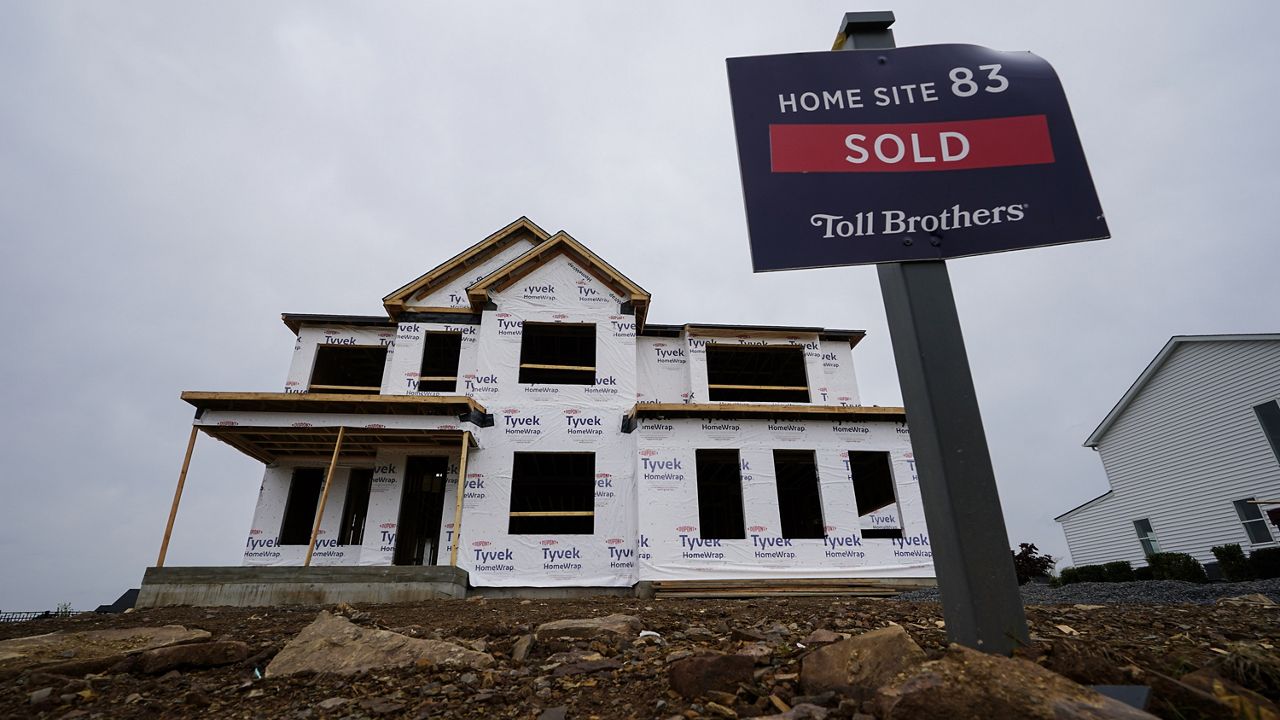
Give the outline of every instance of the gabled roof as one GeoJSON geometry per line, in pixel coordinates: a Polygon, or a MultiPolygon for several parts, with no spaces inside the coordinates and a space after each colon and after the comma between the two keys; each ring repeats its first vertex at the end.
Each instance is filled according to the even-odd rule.
{"type": "Polygon", "coordinates": [[[480,311],[490,301],[490,292],[503,290],[556,257],[565,256],[573,260],[633,306],[637,322],[637,329],[642,328],[650,299],[650,294],[565,232],[559,231],[547,241],[537,245],[468,287],[467,291],[473,310],[480,311]]]}
{"type": "MultiPolygon", "coordinates": [[[[383,303],[389,315],[394,318],[409,305],[412,298],[451,282],[474,266],[487,260],[512,243],[524,238],[531,239],[536,246],[548,240],[550,235],[526,217],[522,216],[515,221],[383,298],[383,303]]],[[[433,310],[458,311],[452,308],[428,308],[433,310]]],[[[471,312],[465,309],[460,312],[471,312]]]]}
{"type": "Polygon", "coordinates": [[[1106,433],[1161,368],[1177,347],[1185,343],[1198,342],[1267,341],[1280,341],[1280,334],[1222,334],[1220,335],[1196,335],[1174,336],[1169,340],[1085,442],[1083,446],[1096,448],[1106,433]]]}

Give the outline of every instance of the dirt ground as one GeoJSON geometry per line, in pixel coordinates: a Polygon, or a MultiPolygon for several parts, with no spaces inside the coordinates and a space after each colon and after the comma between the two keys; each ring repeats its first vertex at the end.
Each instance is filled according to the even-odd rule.
{"type": "MultiPolygon", "coordinates": [[[[247,642],[257,655],[238,665],[153,676],[120,673],[71,678],[28,672],[0,676],[0,717],[97,718],[399,718],[536,718],[549,709],[566,708],[567,719],[714,717],[705,699],[683,699],[670,689],[667,678],[668,660],[705,647],[731,653],[743,645],[747,634],[768,635],[773,659],[757,668],[755,682],[741,685],[732,709],[741,717],[772,713],[770,694],[790,704],[801,692],[797,679],[805,636],[818,628],[854,634],[897,622],[932,656],[946,647],[945,631],[939,604],[867,599],[795,598],[725,600],[599,598],[579,600],[477,600],[358,606],[377,626],[447,639],[480,640],[498,662],[490,670],[408,669],[344,677],[320,675],[260,678],[272,654],[316,617],[319,607],[232,608],[174,608],[0,625],[0,640],[51,632],[178,624],[211,632],[214,638],[247,642]],[[536,646],[523,664],[510,659],[515,640],[541,622],[612,614],[634,615],[663,638],[663,643],[588,647],[620,662],[620,667],[589,673],[553,675],[552,648],[536,646]],[[52,686],[51,701],[33,707],[30,693],[52,686]]],[[[1244,643],[1271,651],[1280,646],[1280,609],[1235,605],[1068,605],[1027,607],[1033,642],[1023,655],[1084,684],[1131,683],[1135,667],[1150,676],[1174,677],[1219,662],[1233,643],[1244,643]]],[[[1162,717],[1210,717],[1160,698],[1151,710],[1162,717]]],[[[833,717],[850,717],[862,707],[828,701],[833,717]]]]}

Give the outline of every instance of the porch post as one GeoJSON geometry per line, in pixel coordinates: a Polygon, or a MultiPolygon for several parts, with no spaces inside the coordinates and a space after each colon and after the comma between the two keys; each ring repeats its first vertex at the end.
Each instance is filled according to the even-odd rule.
{"type": "Polygon", "coordinates": [[[310,566],[317,540],[323,515],[340,452],[346,428],[340,425],[331,461],[329,465],[317,511],[304,564],[304,566],[310,566]]]}
{"type": "Polygon", "coordinates": [[[177,484],[157,561],[155,567],[163,567],[172,530],[183,491],[191,457],[199,428],[193,424],[177,484]]]}
{"type": "Polygon", "coordinates": [[[471,431],[463,431],[462,446],[458,473],[458,481],[456,493],[456,502],[454,519],[452,545],[450,556],[450,565],[456,567],[461,537],[461,524],[463,504],[463,499],[467,474],[467,459],[471,435],[471,431]]]}

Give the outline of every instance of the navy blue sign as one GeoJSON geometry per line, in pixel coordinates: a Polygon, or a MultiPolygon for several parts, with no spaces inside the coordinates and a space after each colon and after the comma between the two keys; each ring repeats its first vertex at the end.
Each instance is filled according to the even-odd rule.
{"type": "Polygon", "coordinates": [[[1027,52],[1001,52],[970,45],[938,45],[891,49],[809,53],[728,59],[728,71],[754,268],[756,272],[899,261],[930,260],[1105,238],[1109,233],[1061,84],[1049,63],[1027,52]]]}

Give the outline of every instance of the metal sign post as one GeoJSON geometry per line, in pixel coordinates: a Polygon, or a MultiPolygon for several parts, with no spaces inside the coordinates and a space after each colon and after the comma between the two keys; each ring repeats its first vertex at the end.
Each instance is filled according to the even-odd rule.
{"type": "MultiPolygon", "coordinates": [[[[988,652],[1006,654],[1030,641],[988,449],[945,260],[904,263],[882,263],[877,266],[918,471],[920,487],[949,641],[988,652]]],[[[838,45],[840,50],[870,50],[894,47],[892,12],[846,13],[838,45]]]]}

